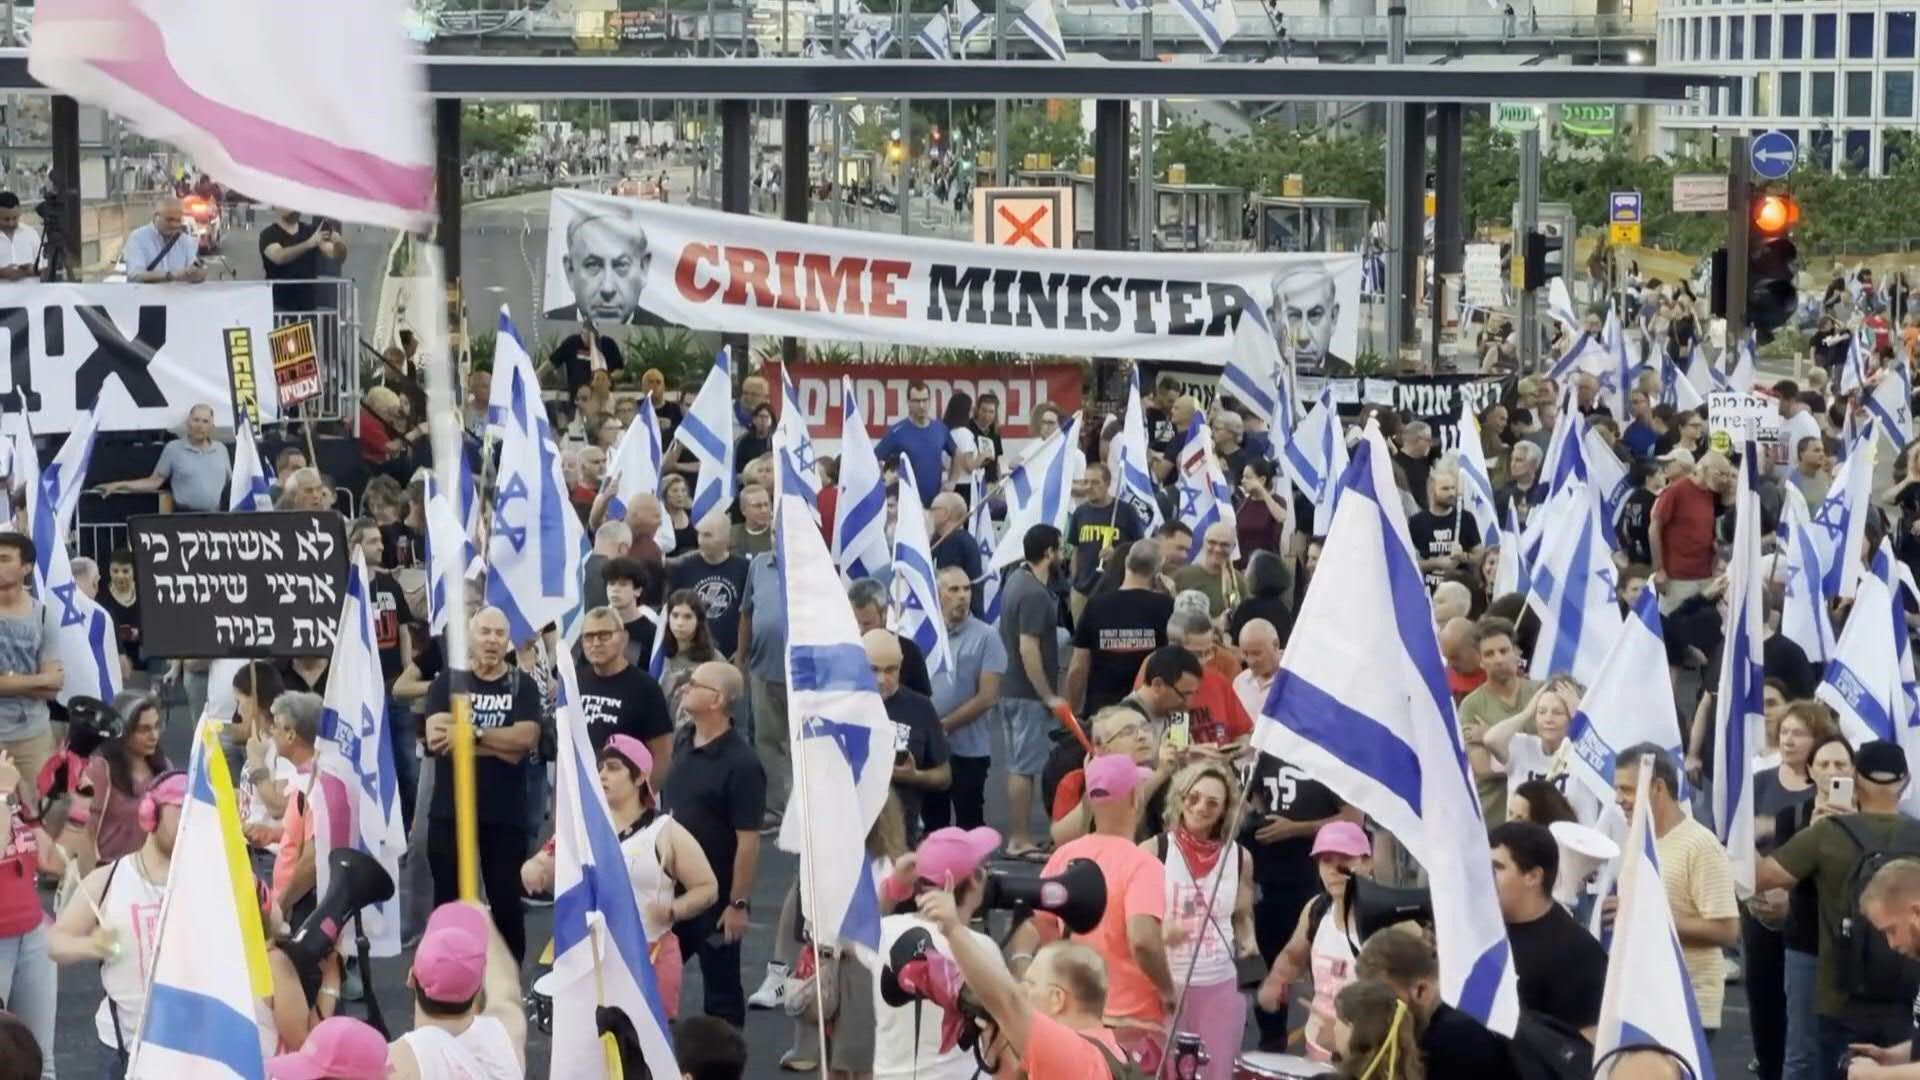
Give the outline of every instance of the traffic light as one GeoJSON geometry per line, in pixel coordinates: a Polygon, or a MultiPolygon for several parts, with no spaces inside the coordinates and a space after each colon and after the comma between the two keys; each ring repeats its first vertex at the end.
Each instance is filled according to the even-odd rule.
{"type": "Polygon", "coordinates": [[[1788,324],[1797,310],[1797,248],[1790,235],[1800,216],[1797,202],[1789,195],[1768,192],[1752,199],[1749,217],[1749,239],[1747,323],[1764,341],[1770,338],[1772,331],[1788,324]]]}
{"type": "Polygon", "coordinates": [[[1535,229],[1524,236],[1522,286],[1525,290],[1534,290],[1545,286],[1549,278],[1562,273],[1564,239],[1556,235],[1551,236],[1535,229]]]}

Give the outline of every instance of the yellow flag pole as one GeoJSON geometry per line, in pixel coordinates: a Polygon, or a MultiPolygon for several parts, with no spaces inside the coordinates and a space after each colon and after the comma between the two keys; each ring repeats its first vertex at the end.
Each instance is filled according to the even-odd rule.
{"type": "MultiPolygon", "coordinates": [[[[448,332],[450,303],[455,301],[454,287],[448,283],[438,246],[415,241],[416,270],[408,308],[426,368],[429,434],[436,487],[458,508],[463,409],[455,378],[455,359],[448,332]]],[[[446,662],[452,723],[448,756],[452,775],[458,894],[463,901],[476,902],[480,899],[473,727],[469,687],[468,618],[464,571],[462,567],[458,580],[447,589],[449,610],[445,640],[446,662]]]]}

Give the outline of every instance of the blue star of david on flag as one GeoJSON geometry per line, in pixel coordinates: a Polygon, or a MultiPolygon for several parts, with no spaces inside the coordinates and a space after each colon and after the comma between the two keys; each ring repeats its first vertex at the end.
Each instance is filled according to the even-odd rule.
{"type": "Polygon", "coordinates": [[[517,473],[510,476],[496,496],[494,505],[495,513],[494,532],[508,540],[516,551],[525,551],[528,530],[526,526],[512,526],[504,516],[506,509],[513,501],[529,501],[529,491],[524,478],[517,473]]]}
{"type": "Polygon", "coordinates": [[[805,718],[802,727],[802,739],[827,739],[840,751],[855,776],[862,774],[870,752],[870,731],[862,726],[839,723],[818,715],[805,718]]]}

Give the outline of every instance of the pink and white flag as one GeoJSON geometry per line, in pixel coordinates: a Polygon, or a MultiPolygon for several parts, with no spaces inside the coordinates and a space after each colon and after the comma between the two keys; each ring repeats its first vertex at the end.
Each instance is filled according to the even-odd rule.
{"type": "Polygon", "coordinates": [[[330,0],[326,3],[288,3],[283,0],[226,0],[222,3],[181,3],[168,0],[41,0],[35,12],[28,71],[43,85],[121,115],[145,132],[190,154],[199,170],[261,202],[309,213],[389,227],[422,230],[434,220],[434,173],[424,69],[404,33],[405,0],[330,0]]]}

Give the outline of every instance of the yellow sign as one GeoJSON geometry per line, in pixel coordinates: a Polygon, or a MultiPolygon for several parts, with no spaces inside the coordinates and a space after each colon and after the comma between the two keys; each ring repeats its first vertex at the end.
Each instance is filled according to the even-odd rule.
{"type": "Polygon", "coordinates": [[[237,413],[243,415],[257,430],[259,423],[258,392],[254,362],[254,349],[251,329],[245,327],[233,327],[225,330],[223,335],[226,354],[229,362],[230,382],[237,413]]]}
{"type": "Polygon", "coordinates": [[[269,337],[281,407],[289,408],[317,396],[321,388],[321,379],[316,355],[313,323],[307,319],[271,330],[269,337]]]}
{"type": "Polygon", "coordinates": [[[1427,190],[1424,195],[1423,208],[1423,213],[1424,217],[1431,219],[1435,217],[1437,200],[1434,190],[1427,190]]]}
{"type": "Polygon", "coordinates": [[[1637,222],[1629,223],[1611,223],[1609,229],[1609,235],[1610,243],[1617,246],[1637,246],[1641,244],[1642,237],[1641,224],[1637,222]]]}

